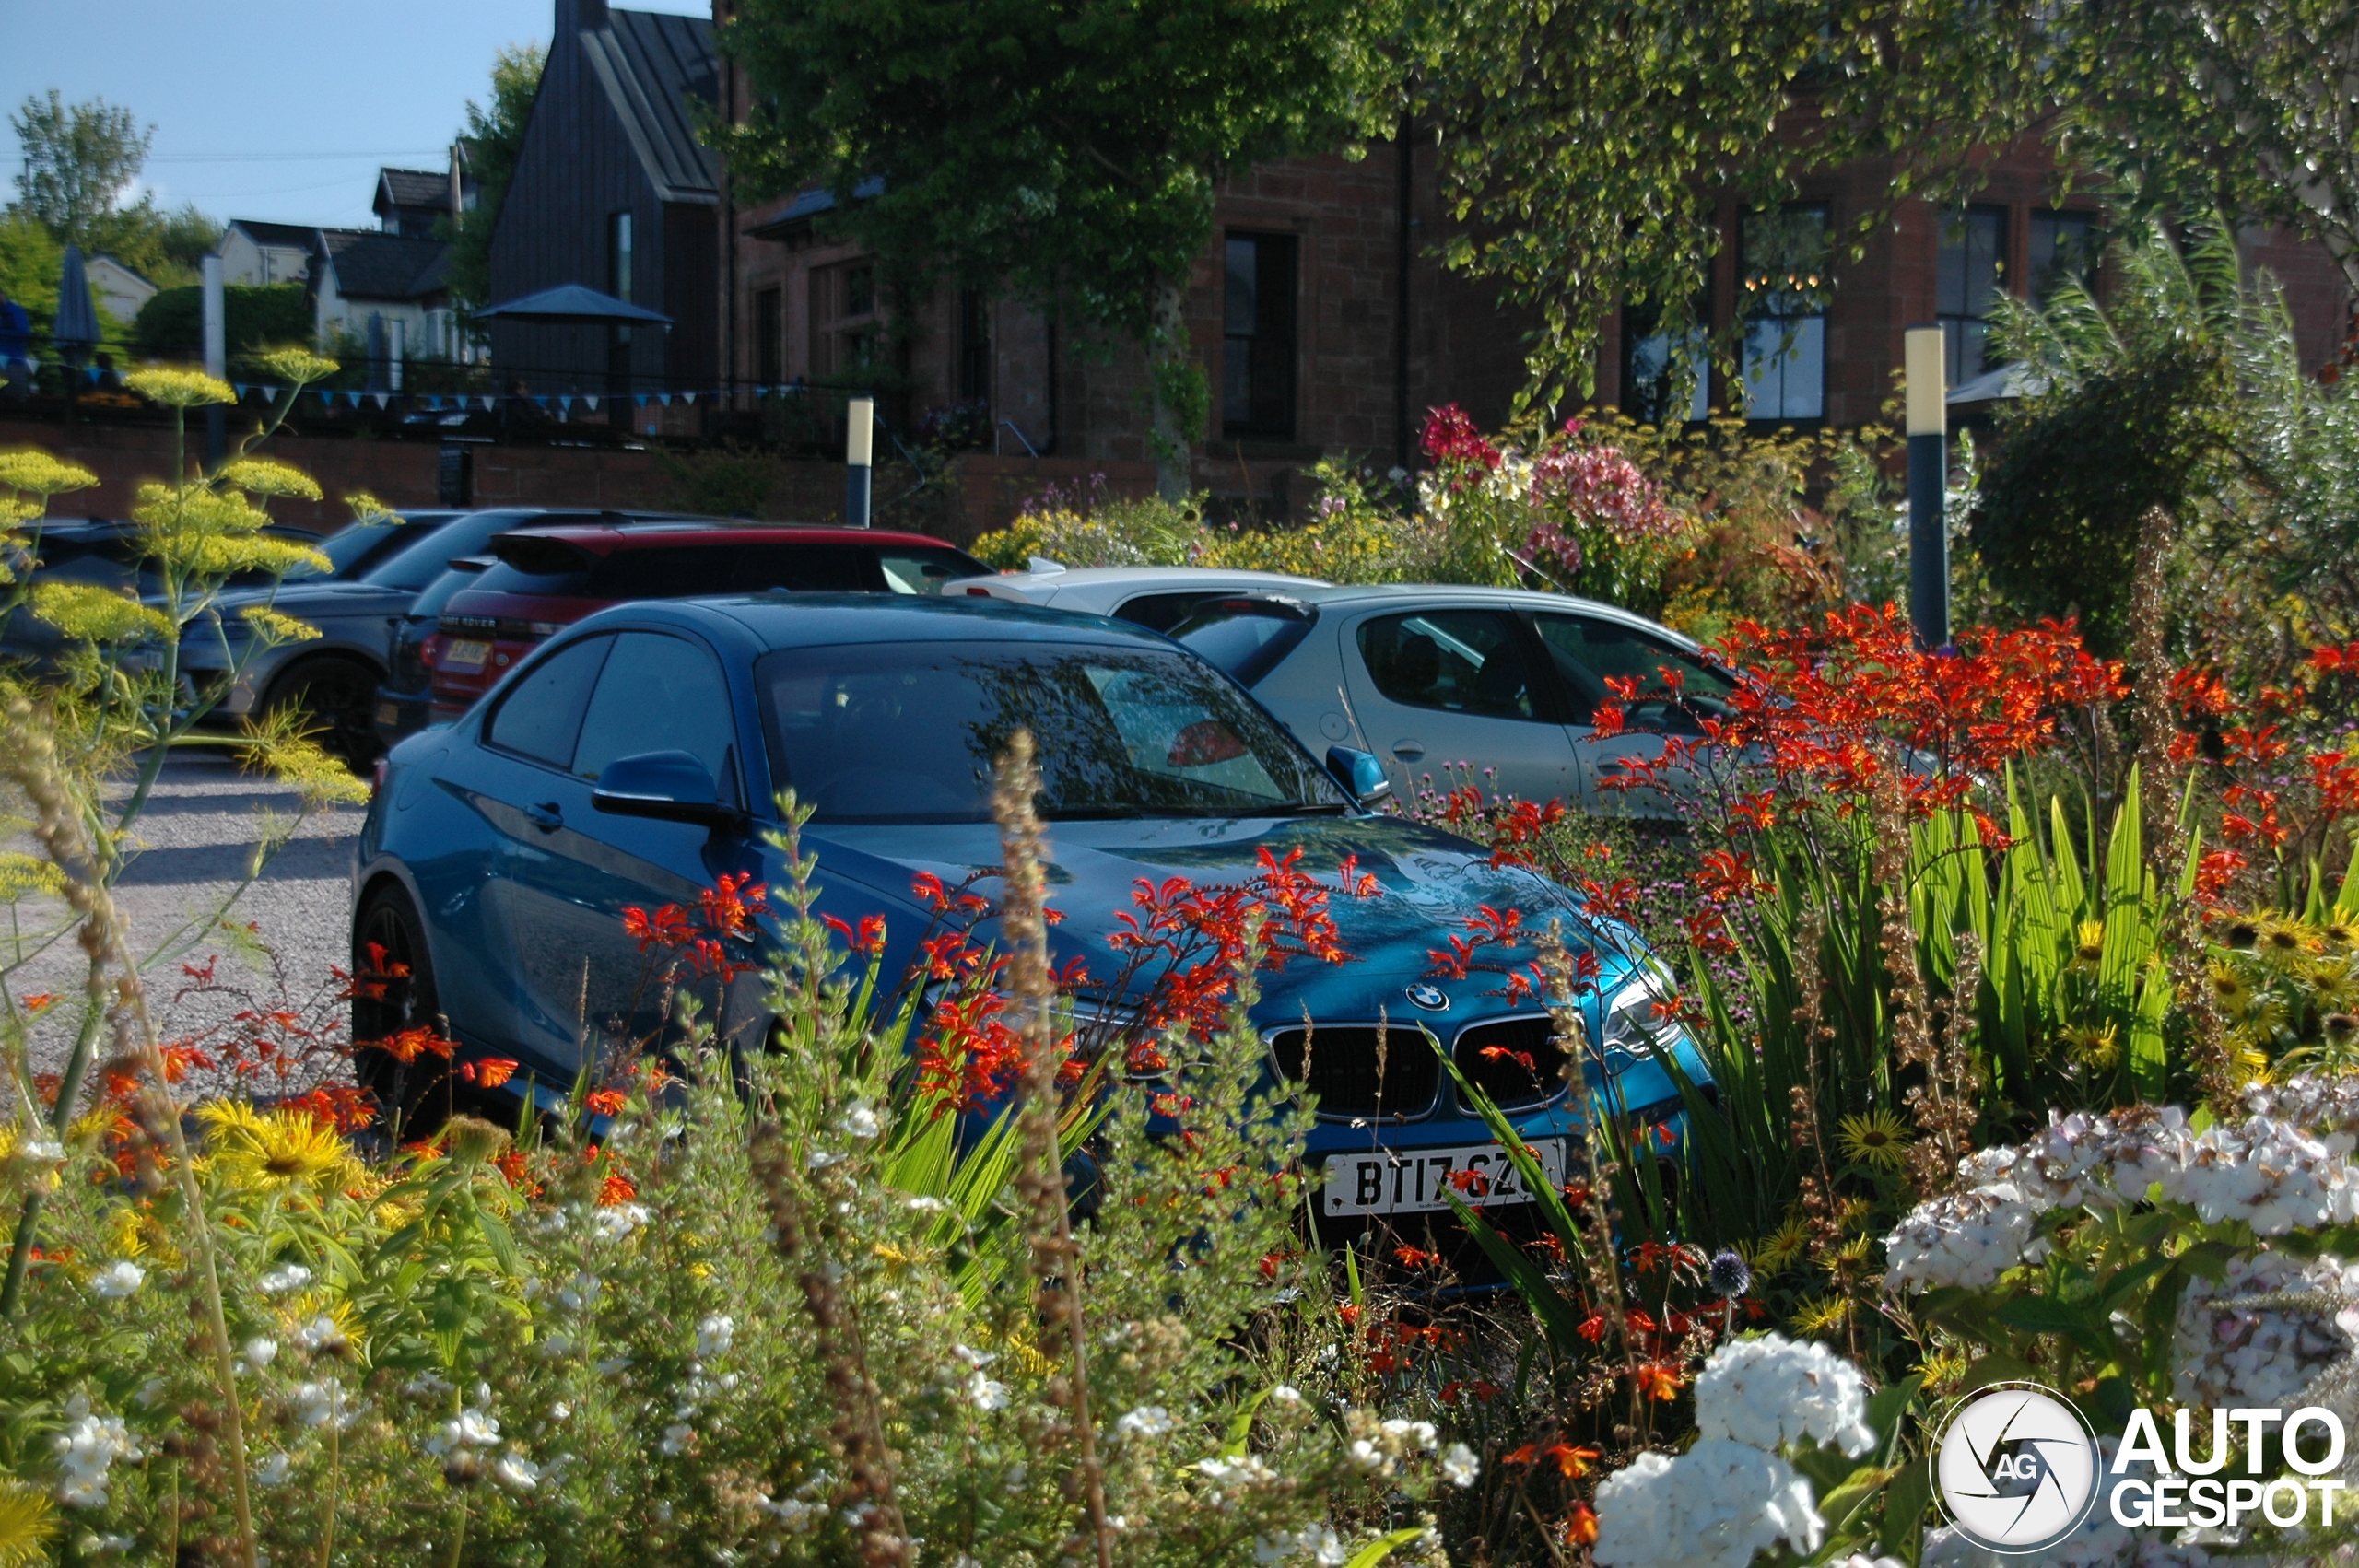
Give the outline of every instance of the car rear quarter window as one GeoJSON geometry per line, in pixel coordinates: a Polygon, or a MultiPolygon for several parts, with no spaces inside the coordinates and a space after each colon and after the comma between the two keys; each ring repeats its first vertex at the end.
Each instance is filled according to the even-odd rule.
{"type": "Polygon", "coordinates": [[[1536,716],[1533,688],[1519,630],[1510,615],[1491,610],[1437,610],[1369,619],[1358,627],[1357,645],[1372,682],[1384,696],[1403,706],[1527,720],[1536,716]]]}
{"type": "Polygon", "coordinates": [[[849,544],[768,542],[738,546],[730,591],[746,592],[769,591],[859,592],[875,588],[863,547],[849,544]]]}
{"type": "Polygon", "coordinates": [[[1267,601],[1209,599],[1193,614],[1169,629],[1169,635],[1249,688],[1255,685],[1305,640],[1316,620],[1316,613],[1304,606],[1267,601]]]}
{"type": "Polygon", "coordinates": [[[1112,616],[1159,632],[1169,633],[1209,601],[1222,597],[1218,591],[1198,589],[1187,591],[1160,592],[1138,595],[1122,603],[1111,612],[1112,616]]]}
{"type": "Polygon", "coordinates": [[[603,635],[568,644],[520,673],[487,722],[486,736],[488,744],[561,769],[570,766],[585,710],[599,673],[616,639],[603,635]]]}
{"type": "Polygon", "coordinates": [[[707,650],[685,639],[655,633],[628,632],[617,635],[582,720],[570,766],[575,775],[593,780],[616,759],[654,752],[679,751],[697,756],[712,775],[725,802],[735,800],[735,732],[727,685],[718,663],[707,650]]]}
{"type": "Polygon", "coordinates": [[[401,527],[419,531],[422,536],[401,543],[368,567],[363,576],[374,585],[417,591],[435,582],[451,559],[482,552],[495,536],[517,528],[570,523],[590,524],[602,521],[597,514],[565,515],[515,510],[466,512],[427,531],[415,520],[401,527]]]}

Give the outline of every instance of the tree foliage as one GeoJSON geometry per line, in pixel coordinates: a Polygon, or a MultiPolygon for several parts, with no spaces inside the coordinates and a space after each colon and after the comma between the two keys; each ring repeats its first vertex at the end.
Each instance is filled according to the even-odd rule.
{"type": "Polygon", "coordinates": [[[546,58],[546,51],[535,44],[504,47],[496,53],[490,76],[489,107],[469,100],[465,108],[467,127],[459,138],[477,183],[476,204],[447,230],[452,246],[447,263],[449,283],[454,298],[468,307],[488,304],[490,240],[522,143],[546,58]]]}
{"type": "MultiPolygon", "coordinates": [[[[2288,225],[2328,244],[2359,282],[2359,110],[2343,86],[2359,67],[2359,15],[2348,0],[2274,0],[2233,7],[2189,0],[2146,6],[2030,0],[1615,0],[1538,8],[1506,0],[1432,0],[1410,35],[1422,106],[1436,123],[1449,198],[1467,228],[1449,242],[1448,257],[1540,318],[1527,355],[1541,402],[1590,390],[1600,323],[1623,302],[1655,310],[1665,333],[1701,327],[1720,234],[1704,203],[1721,193],[1758,209],[1795,199],[1811,175],[1870,158],[1888,171],[1884,201],[1847,215],[1837,260],[1857,259],[1900,197],[1963,202],[1982,181],[1988,149],[2042,136],[2067,170],[2133,214],[2212,211],[2288,225]]],[[[1720,322],[1714,344],[1722,363],[1733,363],[1744,323],[1720,322]]]]}
{"type": "MultiPolygon", "coordinates": [[[[146,159],[154,128],[141,127],[130,109],[108,104],[102,98],[67,106],[53,88],[44,96],[28,96],[8,121],[19,142],[20,169],[13,179],[18,194],[7,209],[9,220],[38,224],[57,248],[76,242],[88,254],[107,252],[161,286],[193,279],[197,262],[218,242],[220,228],[191,205],[167,214],[146,193],[130,199],[146,159]]],[[[22,266],[40,250],[19,232],[0,238],[22,266]]],[[[44,291],[11,296],[21,299],[47,296],[49,310],[54,309],[55,270],[53,265],[44,291]]]]}
{"type": "Polygon", "coordinates": [[[1391,5],[1333,0],[1186,0],[1148,7],[1106,0],[913,0],[882,6],[848,0],[749,0],[722,32],[723,48],[750,73],[754,108],[746,122],[719,131],[736,179],[751,192],[777,194],[822,184],[837,200],[827,220],[920,285],[945,276],[1068,312],[1083,325],[1147,344],[1156,365],[1166,468],[1184,474],[1184,451],[1202,432],[1171,415],[1191,405],[1202,422],[1201,377],[1191,381],[1178,300],[1212,231],[1215,183],[1226,170],[1294,151],[1346,146],[1391,119],[1391,66],[1379,48],[1396,16],[1391,5]]]}

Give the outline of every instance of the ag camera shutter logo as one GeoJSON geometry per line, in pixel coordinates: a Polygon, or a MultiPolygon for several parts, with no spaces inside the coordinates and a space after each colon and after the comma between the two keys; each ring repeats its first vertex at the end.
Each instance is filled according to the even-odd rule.
{"type": "Polygon", "coordinates": [[[1957,1403],[1947,1418],[1935,1445],[1934,1480],[1942,1512],[1958,1532],[1978,1547],[2005,1556],[2046,1551],[2071,1536],[2090,1515],[2097,1499],[2102,1462],[2094,1430],[2075,1407],[2053,1391],[2034,1383],[1992,1384],[1957,1403]]]}

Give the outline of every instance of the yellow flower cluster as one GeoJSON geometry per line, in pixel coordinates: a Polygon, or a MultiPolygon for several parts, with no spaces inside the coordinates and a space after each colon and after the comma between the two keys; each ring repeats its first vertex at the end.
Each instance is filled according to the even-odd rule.
{"type": "Polygon", "coordinates": [[[135,371],[123,378],[125,387],[138,395],[163,405],[182,409],[211,404],[229,404],[237,402],[235,391],[227,383],[194,369],[163,367],[135,371]]]}

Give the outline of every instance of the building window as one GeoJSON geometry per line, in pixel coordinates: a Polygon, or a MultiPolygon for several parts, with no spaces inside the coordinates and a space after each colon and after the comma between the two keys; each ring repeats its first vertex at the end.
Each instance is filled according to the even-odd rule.
{"type": "Polygon", "coordinates": [[[1224,435],[1290,440],[1295,433],[1297,242],[1287,236],[1230,235],[1225,244],[1224,340],[1222,404],[1224,435]]]}
{"type": "Polygon", "coordinates": [[[1942,217],[1937,264],[1937,319],[1943,331],[1947,383],[1954,386],[1981,375],[1988,369],[1985,349],[1991,307],[2001,290],[2006,252],[2006,214],[2002,208],[1979,206],[1942,217]]]}
{"type": "Polygon", "coordinates": [[[757,291],[756,298],[756,377],[757,384],[764,386],[775,385],[783,380],[782,358],[783,342],[782,297],[780,288],[771,287],[757,291]]]}
{"type": "Polygon", "coordinates": [[[626,211],[610,214],[609,231],[609,291],[615,298],[627,301],[633,299],[634,275],[634,214],[626,211]]]}
{"type": "Polygon", "coordinates": [[[2094,295],[2103,243],[2095,214],[2037,210],[2030,216],[2028,236],[2028,263],[2031,302],[2045,307],[2064,282],[2074,279],[2094,295]]]}
{"type": "Polygon", "coordinates": [[[876,362],[881,324],[878,319],[874,264],[863,261],[815,270],[809,275],[812,374],[818,377],[851,373],[876,362]]]}
{"type": "Polygon", "coordinates": [[[1813,420],[1825,417],[1825,317],[1832,288],[1828,207],[1810,204],[1773,212],[1747,212],[1740,223],[1740,307],[1746,322],[1743,389],[1746,418],[1756,420],[1813,420]]]}
{"type": "Polygon", "coordinates": [[[987,402],[992,394],[992,360],[990,299],[980,289],[964,289],[959,292],[958,370],[957,395],[966,402],[987,402]]]}
{"type": "MultiPolygon", "coordinates": [[[[1632,308],[1625,310],[1623,328],[1624,353],[1622,410],[1629,417],[1646,425],[1662,426],[1673,423],[1703,421],[1708,418],[1709,367],[1706,329],[1699,323],[1676,338],[1655,330],[1659,312],[1649,308],[1632,308]],[[1684,373],[1692,381],[1685,400],[1674,404],[1680,374],[1684,373]]],[[[1699,322],[1707,313],[1697,310],[1699,322]]]]}

